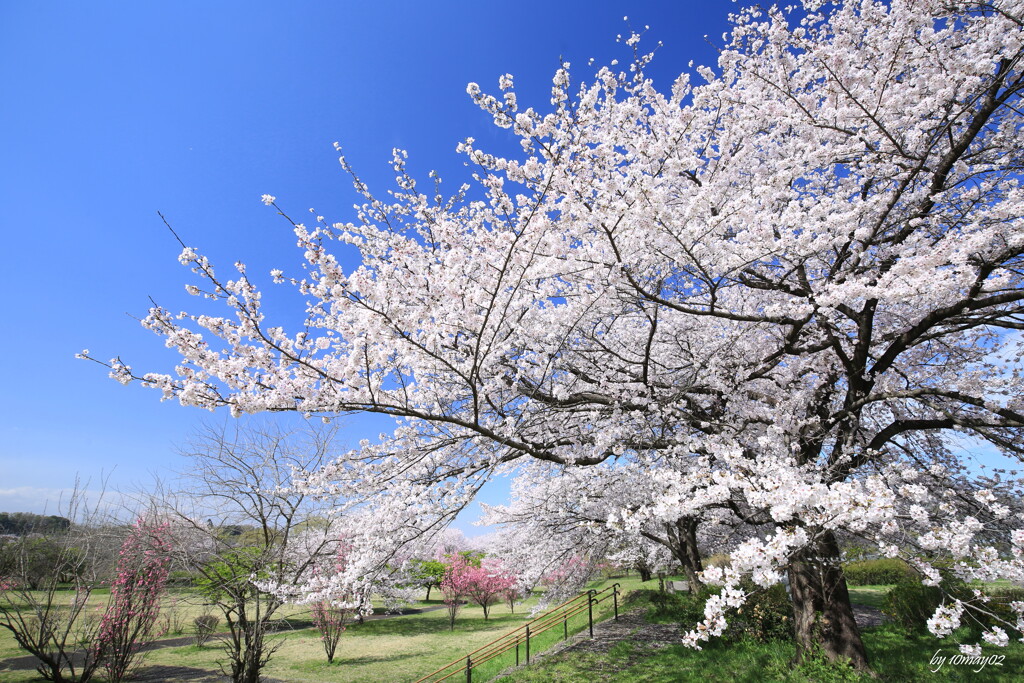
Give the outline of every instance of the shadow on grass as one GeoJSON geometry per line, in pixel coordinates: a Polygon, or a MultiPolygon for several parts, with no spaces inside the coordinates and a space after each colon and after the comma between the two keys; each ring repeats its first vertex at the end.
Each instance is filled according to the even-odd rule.
{"type": "Polygon", "coordinates": [[[191,681],[197,683],[210,683],[222,681],[224,677],[217,672],[189,667],[160,665],[143,666],[130,680],[143,683],[161,683],[185,681],[191,681]]]}
{"type": "Polygon", "coordinates": [[[520,615],[504,615],[492,617],[486,621],[482,618],[456,618],[454,631],[450,631],[446,615],[442,614],[437,617],[425,618],[407,618],[399,617],[367,622],[350,626],[349,631],[353,634],[362,636],[387,635],[412,636],[426,634],[441,634],[450,633],[454,636],[464,633],[490,629],[511,630],[524,623],[524,617],[520,615]]]}
{"type": "Polygon", "coordinates": [[[368,664],[375,664],[385,662],[392,662],[407,659],[421,657],[419,653],[406,653],[404,654],[398,654],[374,656],[365,656],[352,658],[341,656],[336,657],[335,660],[331,666],[344,666],[368,664]]]}

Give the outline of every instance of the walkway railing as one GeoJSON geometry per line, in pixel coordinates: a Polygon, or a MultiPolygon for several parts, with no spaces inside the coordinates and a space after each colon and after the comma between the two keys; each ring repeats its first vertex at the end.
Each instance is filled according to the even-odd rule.
{"type": "Polygon", "coordinates": [[[514,649],[516,666],[520,665],[521,650],[525,656],[525,663],[529,665],[531,657],[531,641],[543,633],[561,626],[564,640],[569,637],[569,622],[571,618],[586,612],[588,620],[589,634],[593,638],[594,608],[607,600],[613,600],[614,619],[618,619],[619,584],[615,583],[600,591],[590,590],[557,606],[514,630],[490,642],[470,653],[419,679],[415,683],[439,683],[463,674],[467,683],[472,683],[472,670],[514,649]]]}

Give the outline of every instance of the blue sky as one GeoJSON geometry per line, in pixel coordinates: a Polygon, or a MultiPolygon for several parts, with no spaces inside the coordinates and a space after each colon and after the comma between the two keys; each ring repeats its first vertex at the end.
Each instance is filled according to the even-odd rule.
{"type": "MultiPolygon", "coordinates": [[[[471,80],[494,93],[499,74],[514,74],[521,105],[545,108],[559,57],[572,61],[576,78],[593,73],[585,64],[629,59],[615,35],[651,25],[642,46],[664,41],[653,72],[665,90],[690,61],[713,63],[715,54],[703,35],[720,44],[733,3],[725,0],[662,2],[255,2],[63,2],[0,0],[0,219],[6,255],[0,292],[1,349],[6,377],[0,390],[0,510],[54,511],[57,495],[79,476],[96,486],[105,473],[114,489],[140,485],[181,465],[175,449],[201,421],[223,417],[158,401],[158,393],[109,381],[102,367],[73,358],[83,348],[104,359],[118,355],[138,370],[167,371],[175,357],[128,315],[143,316],[151,298],[173,310],[196,305],[183,289],[189,273],[176,262],[179,249],[155,212],[162,211],[185,241],[225,268],[242,259],[255,274],[298,263],[290,231],[258,198],[267,192],[296,217],[312,207],[332,221],[350,221],[354,196],[331,145],[338,140],[366,181],[381,194],[391,187],[390,149],[408,149],[411,169],[422,177],[435,168],[453,189],[467,174],[454,146],[473,135],[487,149],[509,149],[509,133],[493,127],[464,92],[471,80]]],[[[381,417],[348,418],[345,434],[352,443],[389,427],[381,417]]],[[[498,485],[488,495],[499,500],[504,490],[498,485]]]]}

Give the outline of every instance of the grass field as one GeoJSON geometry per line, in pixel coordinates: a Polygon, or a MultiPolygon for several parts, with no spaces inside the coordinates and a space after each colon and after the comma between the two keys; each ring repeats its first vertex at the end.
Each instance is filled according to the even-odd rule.
{"type": "MultiPolygon", "coordinates": [[[[264,671],[266,676],[295,683],[375,682],[413,681],[522,625],[529,617],[536,595],[511,614],[504,604],[492,607],[490,620],[484,621],[481,607],[465,605],[457,620],[455,630],[449,631],[445,609],[352,624],[342,636],[334,664],[327,664],[317,632],[311,628],[288,629],[273,638],[281,645],[264,671]]],[[[530,668],[501,679],[502,683],[531,683],[569,681],[638,683],[679,681],[749,683],[773,682],[796,683],[874,680],[849,673],[841,676],[820,664],[793,668],[794,651],[792,643],[714,640],[699,652],[672,644],[655,648],[645,642],[621,643],[605,654],[578,653],[556,654],[530,668]]],[[[935,655],[944,656],[949,663],[957,651],[952,638],[942,642],[926,634],[906,632],[889,624],[863,632],[873,665],[883,681],[1024,681],[1024,645],[1017,644],[1005,649],[986,648],[984,654],[1004,655],[1004,660],[976,672],[969,667],[947,663],[937,669],[935,655]]],[[[203,647],[189,645],[159,648],[147,654],[145,666],[187,667],[215,674],[223,654],[214,640],[203,647]]],[[[189,590],[178,590],[169,595],[165,605],[190,635],[191,618],[210,610],[189,590]]],[[[880,609],[889,586],[858,586],[849,588],[854,602],[880,609]]],[[[514,651],[473,671],[474,681],[488,681],[516,662],[514,651]]],[[[0,661],[0,679],[6,683],[35,683],[41,680],[32,670],[6,670],[0,661]]],[[[563,638],[560,626],[530,641],[534,655],[563,638]]],[[[23,656],[8,631],[0,631],[0,660],[23,656]]],[[[308,609],[288,606],[280,614],[294,624],[309,624],[308,609]]],[[[656,582],[641,584],[637,578],[617,579],[624,591],[656,587],[656,582]]],[[[569,621],[569,634],[586,629],[586,613],[569,621]]],[[[94,595],[90,604],[99,609],[105,603],[106,595],[94,595]]],[[[611,616],[610,602],[594,615],[599,619],[611,616]]],[[[422,607],[441,605],[438,599],[416,605],[422,607]]],[[[611,580],[591,584],[598,589],[611,584],[611,580]]],[[[449,680],[466,680],[460,674],[449,680]]]]}
{"type": "MultiPolygon", "coordinates": [[[[369,682],[412,681],[468,653],[528,621],[531,609],[538,602],[536,596],[516,607],[514,614],[503,604],[491,606],[489,619],[484,621],[482,609],[474,605],[465,605],[457,618],[454,631],[449,630],[447,612],[443,609],[352,624],[342,636],[334,662],[328,665],[316,629],[286,630],[273,638],[281,645],[265,669],[266,676],[291,682],[369,682]]],[[[215,673],[223,656],[220,647],[212,640],[203,647],[189,645],[159,648],[146,654],[145,666],[189,667],[215,673]]],[[[197,601],[192,591],[178,590],[168,596],[165,605],[179,614],[179,622],[186,625],[185,634],[190,634],[191,619],[211,609],[197,601]]],[[[41,680],[33,671],[4,669],[0,661],[0,679],[6,683],[34,683],[41,680]]],[[[513,652],[474,673],[474,679],[483,681],[515,662],[513,652]]],[[[4,630],[0,634],[0,660],[24,655],[17,647],[10,633],[4,630]]],[[[561,628],[532,640],[532,648],[535,653],[562,638],[561,628]]],[[[307,609],[286,606],[281,615],[301,624],[309,622],[307,609]]],[[[628,591],[641,586],[637,578],[615,579],[628,591]]],[[[586,614],[570,622],[570,633],[586,628],[586,614]]],[[[101,607],[105,602],[106,596],[93,596],[89,604],[101,607]]],[[[592,583],[597,590],[611,584],[611,580],[592,583]]],[[[609,602],[597,615],[611,614],[609,602]]],[[[440,605],[440,601],[434,600],[417,607],[440,605]]]]}

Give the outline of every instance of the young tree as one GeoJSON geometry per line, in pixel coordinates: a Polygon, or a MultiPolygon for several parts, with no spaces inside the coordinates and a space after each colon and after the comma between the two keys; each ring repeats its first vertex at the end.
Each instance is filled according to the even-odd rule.
{"type": "Polygon", "coordinates": [[[495,558],[483,558],[479,566],[467,565],[465,572],[465,596],[470,600],[481,606],[484,614],[485,622],[489,617],[489,611],[492,606],[503,600],[506,593],[516,585],[516,579],[508,572],[499,559],[495,558]]]}
{"type": "Polygon", "coordinates": [[[101,662],[109,680],[116,683],[126,680],[138,665],[142,648],[156,636],[154,629],[160,610],[160,601],[164,594],[170,567],[171,553],[169,524],[165,522],[152,524],[139,519],[132,527],[122,545],[115,577],[111,584],[110,598],[93,644],[97,659],[101,662]]]}
{"type": "MultiPolygon", "coordinates": [[[[1017,511],[1019,481],[978,478],[962,467],[962,433],[1018,458],[1024,422],[1019,330],[1024,329],[1021,71],[1024,11],[1017,0],[847,0],[833,4],[804,0],[802,12],[755,8],[738,12],[716,68],[700,68],[701,86],[684,74],[663,94],[644,74],[651,57],[638,51],[628,72],[604,68],[576,90],[567,64],[555,74],[550,112],[519,108],[509,75],[500,78],[498,98],[469,87],[472,98],[523,143],[519,159],[487,154],[468,139],[460,149],[477,168],[478,196],[462,191],[450,200],[418,189],[399,151],[394,158],[399,187],[392,202],[378,199],[356,178],[367,199],[354,224],[293,224],[309,274],[293,280],[274,270],[275,281],[293,283],[310,303],[301,333],[265,323],[258,290],[241,265],[235,280],[222,280],[206,259],[187,247],[180,256],[204,281],[191,291],[223,300],[230,316],[180,316],[155,306],[143,322],[183,355],[176,376],[149,374],[137,378],[186,404],[233,411],[374,412],[408,418],[391,439],[345,458],[312,485],[337,480],[363,495],[399,480],[421,508],[433,489],[438,520],[469,499],[483,478],[517,460],[533,458],[577,468],[625,458],[699,460],[649,482],[653,506],[680,518],[727,504],[746,522],[774,529],[735,548],[729,572],[705,570],[704,577],[726,585],[706,606],[707,622],[686,639],[692,645],[724,631],[726,610],[743,604],[742,575],[765,587],[789,576],[800,655],[815,651],[868,668],[839,562],[838,531],[858,533],[890,556],[911,549],[892,542],[907,538],[921,550],[912,558],[930,582],[938,578],[929,558],[945,554],[961,578],[1024,577],[1024,534],[1017,511]],[[361,266],[346,273],[332,244],[361,258],[361,266]],[[226,343],[219,352],[197,330],[226,343]]],[[[960,601],[933,622],[938,635],[969,614],[984,606],[960,601]]],[[[1017,626],[1012,619],[987,630],[986,639],[1000,644],[1017,626]]],[[[110,374],[127,383],[137,375],[117,358],[110,374]]],[[[398,496],[385,496],[382,503],[399,510],[398,496]]]]}
{"type": "Polygon", "coordinates": [[[469,594],[471,587],[471,572],[475,569],[463,555],[457,554],[451,556],[448,560],[444,577],[440,586],[449,617],[450,630],[454,630],[455,621],[465,599],[469,594]]]}
{"type": "Polygon", "coordinates": [[[260,673],[278,646],[269,639],[275,617],[285,600],[273,590],[274,586],[297,584],[313,574],[319,561],[334,561],[338,539],[323,522],[326,503],[289,489],[293,471],[324,466],[330,453],[335,430],[290,431],[251,423],[237,426],[207,426],[181,451],[190,460],[177,492],[157,501],[172,524],[174,551],[180,565],[197,574],[197,588],[220,611],[229,634],[223,643],[226,659],[221,668],[236,683],[258,683],[260,673]]]}
{"type": "Polygon", "coordinates": [[[445,569],[444,563],[438,560],[421,559],[413,560],[414,564],[412,571],[414,577],[418,584],[427,589],[425,600],[429,602],[432,588],[439,588],[444,577],[445,569]]]}
{"type": "Polygon", "coordinates": [[[324,648],[328,663],[333,663],[340,637],[346,629],[346,625],[354,609],[345,607],[341,607],[326,601],[318,601],[311,607],[311,613],[314,625],[320,634],[320,638],[324,648]]]}
{"type": "Polygon", "coordinates": [[[92,678],[101,662],[94,644],[101,623],[89,602],[95,588],[110,579],[104,559],[108,536],[116,536],[120,529],[108,523],[101,496],[90,501],[77,482],[74,490],[62,507],[62,520],[74,520],[69,526],[61,523],[45,538],[24,538],[12,543],[0,574],[0,626],[10,631],[17,645],[38,660],[37,671],[43,679],[57,683],[85,683],[92,678]],[[22,541],[45,540],[45,566],[41,566],[40,557],[33,552],[40,546],[22,541]]]}

